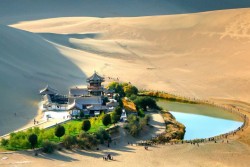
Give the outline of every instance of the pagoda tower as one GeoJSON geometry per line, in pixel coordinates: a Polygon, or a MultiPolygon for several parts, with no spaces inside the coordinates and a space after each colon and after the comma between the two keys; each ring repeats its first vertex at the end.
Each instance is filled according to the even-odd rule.
{"type": "Polygon", "coordinates": [[[88,87],[87,87],[90,94],[90,95],[97,96],[101,96],[103,95],[104,89],[102,85],[101,85],[103,81],[104,83],[104,78],[100,76],[95,72],[94,73],[94,74],[88,78],[87,79],[87,83],[89,84],[88,87]]]}

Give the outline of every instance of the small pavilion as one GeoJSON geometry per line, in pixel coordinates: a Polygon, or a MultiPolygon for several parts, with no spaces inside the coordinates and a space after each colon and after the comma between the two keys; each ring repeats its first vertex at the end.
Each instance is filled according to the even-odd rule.
{"type": "Polygon", "coordinates": [[[104,78],[100,76],[95,72],[94,73],[94,74],[88,78],[87,79],[87,83],[89,84],[88,87],[87,87],[90,94],[90,95],[97,96],[102,96],[104,92],[104,87],[102,86],[102,82],[104,82],[104,78]]]}

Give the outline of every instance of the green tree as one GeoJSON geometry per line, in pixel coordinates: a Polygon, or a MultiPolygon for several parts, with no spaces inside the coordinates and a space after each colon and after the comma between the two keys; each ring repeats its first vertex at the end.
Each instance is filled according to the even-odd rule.
{"type": "Polygon", "coordinates": [[[138,111],[138,116],[142,117],[146,116],[145,115],[144,111],[140,108],[138,111]]]}
{"type": "Polygon", "coordinates": [[[79,114],[80,118],[82,118],[84,117],[84,112],[82,111],[80,111],[80,116],[79,114]]]}
{"type": "Polygon", "coordinates": [[[105,129],[101,128],[99,128],[99,129],[96,133],[96,138],[101,142],[99,143],[104,144],[105,139],[106,140],[109,140],[110,139],[110,135],[109,134],[105,129]]]}
{"type": "Polygon", "coordinates": [[[34,149],[38,142],[38,138],[36,134],[31,134],[28,139],[31,146],[31,149],[34,149]]]}
{"type": "Polygon", "coordinates": [[[103,101],[102,105],[106,105],[107,101],[108,103],[109,101],[108,97],[104,97],[103,100],[103,101]]]}
{"type": "Polygon", "coordinates": [[[102,120],[103,124],[103,125],[107,126],[107,125],[111,124],[111,118],[110,114],[105,114],[102,120]]]}
{"type": "Polygon", "coordinates": [[[145,111],[147,111],[147,107],[154,109],[158,109],[159,108],[156,103],[156,102],[153,98],[145,96],[143,97],[138,97],[134,100],[134,104],[135,103],[137,108],[139,109],[140,108],[144,110],[145,111]]]}
{"type": "Polygon", "coordinates": [[[120,116],[116,114],[118,113],[115,112],[113,112],[109,115],[111,115],[111,121],[113,124],[118,122],[120,120],[120,116]]]}
{"type": "Polygon", "coordinates": [[[115,109],[115,113],[119,116],[121,116],[122,112],[122,108],[119,106],[118,105],[115,109]]]}
{"type": "Polygon", "coordinates": [[[83,129],[86,133],[91,127],[91,124],[89,120],[84,120],[82,124],[82,131],[83,129]]]}
{"type": "Polygon", "coordinates": [[[128,98],[133,101],[134,101],[137,97],[138,96],[133,94],[128,98]]]}
{"type": "Polygon", "coordinates": [[[110,89],[111,89],[115,91],[115,93],[117,93],[121,96],[119,97],[124,97],[125,95],[123,88],[123,85],[120,83],[116,82],[112,82],[107,86],[109,90],[110,89]]]}
{"type": "Polygon", "coordinates": [[[9,140],[7,139],[2,138],[1,143],[2,146],[7,146],[9,142],[9,140]]]}
{"type": "Polygon", "coordinates": [[[59,139],[60,141],[60,137],[61,137],[65,134],[65,130],[64,126],[60,125],[58,125],[55,129],[55,134],[59,139]]]}
{"type": "Polygon", "coordinates": [[[129,97],[132,95],[137,95],[138,93],[138,89],[134,86],[130,84],[128,84],[124,86],[123,89],[126,96],[129,97]]]}

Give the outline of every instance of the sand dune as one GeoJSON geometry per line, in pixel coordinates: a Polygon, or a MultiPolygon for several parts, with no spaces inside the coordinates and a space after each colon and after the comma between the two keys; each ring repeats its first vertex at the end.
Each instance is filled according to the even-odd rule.
{"type": "MultiPolygon", "coordinates": [[[[250,70],[249,48],[250,22],[250,9],[245,9],[230,10],[168,16],[154,16],[127,18],[96,18],[92,17],[56,18],[23,22],[11,25],[15,29],[5,26],[1,26],[1,67],[1,88],[6,97],[2,97],[3,101],[1,113],[8,113],[5,117],[1,117],[1,125],[11,118],[14,122],[13,113],[16,111],[32,113],[27,118],[23,118],[19,126],[35,115],[37,102],[32,108],[26,103],[40,98],[36,94],[38,89],[48,83],[62,90],[70,86],[85,83],[83,78],[96,70],[103,75],[110,76],[125,81],[129,81],[142,88],[167,91],[176,94],[201,98],[227,98],[249,102],[250,70]],[[17,105],[12,108],[8,107],[17,101],[12,97],[16,95],[22,97],[26,95],[27,99],[19,100],[17,105]],[[17,80],[18,84],[13,81],[17,80]]],[[[3,130],[1,134],[8,131],[3,130]]]]}
{"type": "Polygon", "coordinates": [[[0,115],[1,113],[0,122],[0,136],[8,132],[19,128],[27,123],[36,115],[38,107],[37,103],[40,99],[38,92],[39,90],[49,84],[56,87],[59,91],[65,93],[69,86],[85,82],[85,74],[69,60],[62,55],[57,49],[41,38],[37,35],[31,33],[5,26],[0,25],[0,82],[1,102],[0,115]],[[16,112],[16,118],[14,115],[16,112]]]}
{"type": "MultiPolygon", "coordinates": [[[[118,78],[123,81],[129,81],[140,88],[161,90],[181,95],[202,98],[221,98],[248,102],[250,98],[250,57],[250,8],[215,11],[210,10],[250,7],[250,2],[246,0],[237,1],[233,0],[215,0],[203,1],[191,0],[187,1],[179,0],[150,0],[146,1],[136,0],[126,1],[120,0],[94,1],[88,0],[84,1],[80,0],[71,1],[65,0],[56,0],[52,1],[40,0],[33,1],[27,0],[1,0],[0,5],[0,134],[1,135],[21,127],[31,120],[36,116],[39,98],[38,90],[48,84],[65,94],[69,86],[84,84],[86,75],[91,75],[95,69],[102,75],[118,78]]],[[[124,163],[134,166],[179,166],[232,166],[247,166],[249,157],[249,147],[242,143],[249,143],[249,127],[240,133],[239,140],[230,142],[236,137],[231,139],[228,145],[220,143],[203,145],[199,148],[190,145],[174,146],[162,146],[146,153],[144,149],[138,148],[126,147],[130,152],[125,150],[111,151],[117,155],[114,164],[120,166],[124,163]],[[138,163],[138,159],[144,161],[138,163]]],[[[48,156],[40,159],[30,157],[31,153],[27,155],[17,153],[9,156],[10,161],[5,161],[3,165],[12,166],[16,163],[23,163],[22,160],[31,160],[30,166],[42,166],[52,162],[47,160],[53,158],[55,165],[82,165],[82,161],[91,166],[111,164],[93,161],[93,157],[100,157],[107,152],[99,154],[84,152],[74,153],[48,156]]],[[[230,105],[239,106],[229,101],[230,105]]]]}
{"type": "Polygon", "coordinates": [[[190,13],[208,11],[225,9],[240,8],[245,8],[250,6],[250,2],[247,0],[236,1],[234,0],[219,0],[221,1],[213,0],[206,1],[192,0],[146,0],[148,1],[140,0],[104,0],[94,0],[96,1],[88,0],[76,0],[72,1],[66,0],[55,0],[51,1],[47,0],[37,0],[33,1],[29,0],[1,0],[0,5],[0,23],[16,23],[21,21],[34,20],[38,20],[47,18],[64,17],[80,17],[84,16],[97,17],[124,17],[147,16],[158,15],[190,13]]]}
{"type": "Polygon", "coordinates": [[[248,55],[249,51],[250,31],[250,9],[238,9],[236,10],[229,10],[190,14],[167,16],[155,16],[128,18],[93,18],[87,17],[61,18],[57,18],[34,21],[24,22],[12,25],[14,27],[37,33],[43,38],[53,43],[64,54],[71,59],[86,73],[91,73],[91,68],[85,68],[87,64],[106,75],[118,77],[123,80],[130,81],[134,83],[141,88],[163,90],[182,95],[203,98],[228,98],[245,101],[250,100],[249,92],[250,80],[250,60],[248,55]]]}

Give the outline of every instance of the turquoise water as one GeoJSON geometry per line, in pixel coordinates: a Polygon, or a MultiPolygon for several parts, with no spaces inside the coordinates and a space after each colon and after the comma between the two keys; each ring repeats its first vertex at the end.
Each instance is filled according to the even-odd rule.
{"type": "Polygon", "coordinates": [[[211,137],[225,133],[236,129],[242,125],[242,122],[231,120],[224,119],[194,114],[170,111],[174,116],[177,120],[186,126],[186,132],[184,138],[186,140],[194,139],[199,138],[206,138],[211,137]]]}
{"type": "Polygon", "coordinates": [[[180,122],[186,126],[186,132],[184,138],[186,140],[194,139],[199,138],[206,138],[211,137],[225,133],[236,129],[241,126],[244,122],[239,121],[239,118],[233,114],[229,112],[216,107],[211,106],[202,104],[190,104],[186,103],[172,102],[165,100],[160,100],[157,102],[159,106],[170,111],[176,119],[176,120],[180,122]]]}

